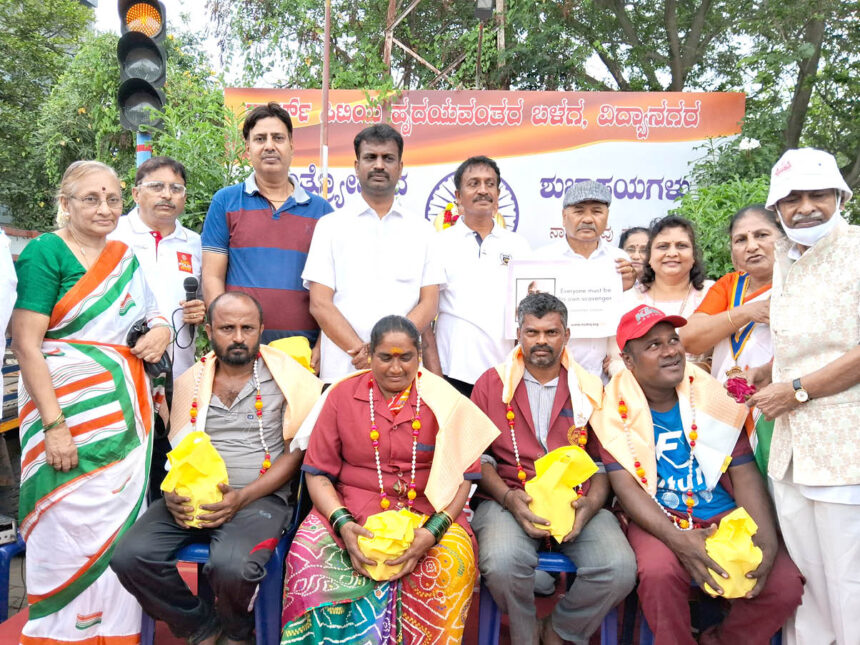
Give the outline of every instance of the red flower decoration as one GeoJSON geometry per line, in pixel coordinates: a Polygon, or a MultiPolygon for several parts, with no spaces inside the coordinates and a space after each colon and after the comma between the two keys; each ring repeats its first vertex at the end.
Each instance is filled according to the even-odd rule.
{"type": "Polygon", "coordinates": [[[745,403],[748,398],[756,392],[756,387],[748,382],[744,377],[734,377],[728,379],[725,384],[728,394],[739,403],[745,403]]]}

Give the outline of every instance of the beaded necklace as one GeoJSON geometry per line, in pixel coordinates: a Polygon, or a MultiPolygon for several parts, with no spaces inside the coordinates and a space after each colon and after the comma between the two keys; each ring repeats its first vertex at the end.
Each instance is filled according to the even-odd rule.
{"type": "MultiPolygon", "coordinates": [[[[679,530],[691,530],[693,526],[693,508],[696,504],[692,488],[694,471],[693,464],[694,459],[693,452],[698,437],[694,403],[693,387],[694,377],[689,375],[690,391],[690,404],[692,412],[692,423],[689,435],[690,457],[688,469],[688,479],[690,483],[690,489],[686,491],[684,502],[687,508],[687,518],[681,519],[671,513],[659,502],[655,495],[648,493],[661,510],[673,523],[679,530]]],[[[648,481],[643,468],[635,453],[628,421],[628,408],[622,398],[618,405],[618,410],[622,420],[626,440],[630,453],[634,460],[635,473],[647,491],[647,485],[648,481]]]]}
{"type": "MultiPolygon", "coordinates": [[[[264,437],[263,420],[263,405],[258,374],[257,359],[261,357],[259,353],[253,363],[253,371],[254,385],[256,389],[255,402],[254,404],[258,427],[260,443],[264,451],[264,457],[260,471],[260,475],[264,474],[271,466],[271,457],[269,449],[264,437]]],[[[198,373],[195,381],[191,406],[189,414],[193,432],[197,429],[198,403],[197,401],[200,381],[205,370],[201,368],[198,373]]],[[[201,358],[201,363],[205,366],[206,358],[205,356],[201,358]]]]}
{"type": "MultiPolygon", "coordinates": [[[[506,406],[506,416],[512,441],[517,470],[517,478],[523,485],[528,475],[521,464],[515,430],[515,419],[516,415],[510,402],[506,406]]],[[[588,440],[588,432],[586,426],[587,420],[581,418],[579,411],[575,410],[574,413],[575,425],[568,430],[568,439],[570,443],[584,448],[588,440]]],[[[581,497],[582,494],[582,486],[580,485],[575,488],[581,497]]],[[[571,396],[571,404],[573,404],[573,400],[571,396]]]]}
{"type": "MultiPolygon", "coordinates": [[[[421,399],[420,395],[419,382],[421,371],[419,370],[415,379],[416,395],[416,411],[411,423],[413,440],[412,441],[411,474],[407,495],[407,507],[412,511],[417,495],[415,481],[417,448],[418,438],[421,429],[420,412],[421,399]]],[[[369,396],[370,438],[373,447],[380,491],[380,506],[384,511],[389,508],[390,502],[384,488],[379,452],[379,436],[378,428],[375,422],[374,405],[373,378],[372,373],[369,380],[369,396]]]]}

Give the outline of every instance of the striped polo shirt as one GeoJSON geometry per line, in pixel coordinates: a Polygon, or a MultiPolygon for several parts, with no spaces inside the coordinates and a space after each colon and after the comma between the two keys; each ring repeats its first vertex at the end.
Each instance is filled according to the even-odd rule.
{"type": "Polygon", "coordinates": [[[220,190],[214,195],[204,222],[202,236],[202,251],[229,255],[225,284],[227,290],[241,291],[255,297],[263,306],[265,329],[261,340],[265,343],[284,337],[302,335],[314,343],[319,335],[319,327],[309,312],[309,292],[303,287],[301,278],[314,229],[318,220],[333,209],[327,201],[316,195],[310,195],[299,185],[294,185],[293,195],[276,211],[267,199],[260,193],[253,174],[243,182],[220,190]]]}

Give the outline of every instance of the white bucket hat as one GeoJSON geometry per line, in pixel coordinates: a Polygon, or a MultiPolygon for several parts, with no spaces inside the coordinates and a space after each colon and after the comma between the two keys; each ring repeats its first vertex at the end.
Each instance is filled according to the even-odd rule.
{"type": "Polygon", "coordinates": [[[841,174],[834,156],[827,152],[812,148],[788,149],[773,167],[766,205],[767,209],[774,210],[775,204],[794,190],[807,190],[838,189],[841,193],[841,204],[847,202],[853,194],[841,174]]]}

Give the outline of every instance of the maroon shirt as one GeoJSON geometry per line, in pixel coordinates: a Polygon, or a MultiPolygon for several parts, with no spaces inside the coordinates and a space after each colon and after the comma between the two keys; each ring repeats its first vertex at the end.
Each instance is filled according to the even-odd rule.
{"type": "MultiPolygon", "coordinates": [[[[361,525],[369,516],[381,512],[379,484],[373,447],[370,438],[369,393],[368,388],[371,372],[338,383],[328,396],[310,438],[302,470],[312,474],[322,474],[332,480],[343,503],[361,525]]],[[[412,448],[412,421],[415,416],[417,398],[414,386],[407,402],[394,417],[376,383],[374,383],[374,411],[379,437],[380,466],[385,490],[391,503],[388,511],[406,507],[408,486],[411,476],[412,448]]],[[[434,454],[438,423],[430,409],[422,399],[420,409],[421,427],[417,442],[415,483],[417,495],[413,510],[428,515],[436,512],[424,494],[434,454]]],[[[476,461],[464,475],[466,479],[480,479],[480,461],[476,461]]],[[[467,519],[462,512],[455,520],[470,533],[467,519]]]]}
{"type": "MultiPolygon", "coordinates": [[[[503,382],[495,368],[491,368],[478,379],[472,391],[472,400],[491,420],[500,429],[500,434],[486,451],[497,461],[497,472],[509,487],[522,488],[522,483],[517,477],[516,461],[508,422],[506,405],[502,401],[503,382]]],[[[530,479],[535,476],[535,460],[547,454],[537,437],[525,382],[521,381],[516,388],[511,404],[515,414],[514,427],[521,464],[530,479]]],[[[575,426],[567,379],[567,370],[562,366],[560,373],[551,414],[547,442],[548,451],[572,444],[567,432],[575,426]]],[[[598,444],[589,427],[585,451],[596,461],[600,461],[598,444]]],[[[587,492],[589,481],[583,484],[583,491],[587,492]]]]}

